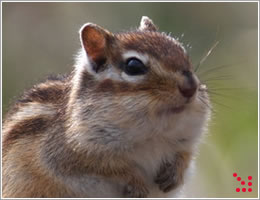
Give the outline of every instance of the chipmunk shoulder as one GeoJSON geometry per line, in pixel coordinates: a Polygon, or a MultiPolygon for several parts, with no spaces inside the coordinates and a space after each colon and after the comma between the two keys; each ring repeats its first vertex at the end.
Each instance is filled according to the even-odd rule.
{"type": "Polygon", "coordinates": [[[178,41],[164,33],[160,32],[149,17],[142,17],[140,25],[137,30],[115,34],[93,23],[87,23],[80,30],[80,39],[82,47],[76,62],[74,70],[66,77],[52,78],[35,86],[21,97],[6,116],[3,126],[3,197],[50,197],[175,197],[185,181],[185,175],[189,168],[201,135],[205,131],[210,114],[208,107],[209,101],[206,88],[199,80],[194,72],[189,58],[184,48],[178,41]]]}

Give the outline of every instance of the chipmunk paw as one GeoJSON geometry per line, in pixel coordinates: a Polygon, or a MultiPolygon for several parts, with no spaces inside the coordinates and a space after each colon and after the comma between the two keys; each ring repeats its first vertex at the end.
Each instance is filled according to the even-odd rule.
{"type": "Polygon", "coordinates": [[[183,180],[183,174],[181,173],[178,174],[175,165],[168,162],[162,165],[159,171],[155,180],[155,184],[156,182],[159,186],[160,190],[161,190],[164,192],[168,192],[174,189],[181,184],[182,184],[183,180]]]}

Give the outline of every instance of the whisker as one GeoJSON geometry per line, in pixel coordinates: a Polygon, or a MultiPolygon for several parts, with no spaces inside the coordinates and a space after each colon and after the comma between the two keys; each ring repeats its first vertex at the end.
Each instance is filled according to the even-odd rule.
{"type": "Polygon", "coordinates": [[[209,90],[217,91],[218,90],[239,90],[248,89],[246,88],[209,88],[209,90]]]}
{"type": "Polygon", "coordinates": [[[211,53],[216,46],[218,45],[219,41],[216,41],[206,54],[200,61],[197,66],[196,66],[194,71],[197,72],[197,71],[202,64],[204,63],[207,58],[211,53]]]}
{"type": "Polygon", "coordinates": [[[232,108],[222,103],[220,103],[216,101],[211,98],[211,102],[217,105],[219,105],[229,109],[232,110],[232,108]]]}
{"type": "Polygon", "coordinates": [[[209,67],[207,70],[199,72],[198,75],[199,76],[203,75],[204,76],[205,76],[210,73],[212,72],[216,72],[217,71],[225,68],[225,69],[227,68],[234,67],[238,65],[241,65],[242,63],[246,63],[249,61],[246,59],[244,60],[242,60],[242,61],[231,64],[226,64],[220,65],[213,67],[209,67]]]}
{"type": "Polygon", "coordinates": [[[216,92],[214,92],[209,90],[207,91],[210,95],[211,94],[222,97],[230,99],[234,99],[234,97],[224,94],[223,94],[216,92]]]}
{"type": "Polygon", "coordinates": [[[202,97],[198,96],[200,97],[198,97],[200,101],[214,113],[216,113],[216,112],[213,108],[213,107],[208,104],[208,103],[204,101],[202,97]]]}
{"type": "Polygon", "coordinates": [[[205,80],[202,80],[202,82],[205,82],[219,80],[231,80],[231,78],[234,78],[230,75],[223,75],[225,76],[221,76],[209,78],[205,80]]]}
{"type": "MultiPolygon", "coordinates": [[[[230,77],[234,76],[230,74],[227,74],[223,75],[216,76],[206,77],[209,79],[213,78],[226,77],[230,77]]],[[[218,75],[217,73],[216,75],[218,75]]],[[[203,80],[203,79],[202,78],[202,80],[203,80]]]]}
{"type": "Polygon", "coordinates": [[[204,75],[202,76],[204,76],[212,72],[220,70],[224,68],[229,68],[234,66],[235,65],[226,64],[224,65],[220,65],[213,67],[209,67],[209,69],[201,72],[197,74],[199,75],[198,76],[204,75]]]}

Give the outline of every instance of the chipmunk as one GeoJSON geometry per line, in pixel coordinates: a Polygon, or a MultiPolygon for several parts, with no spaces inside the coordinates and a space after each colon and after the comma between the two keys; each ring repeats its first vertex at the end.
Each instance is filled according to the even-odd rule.
{"type": "Polygon", "coordinates": [[[12,198],[19,197],[27,198],[32,197],[57,197],[61,198],[80,197],[175,197],[183,184],[185,177],[193,159],[199,139],[206,127],[210,116],[209,103],[206,86],[199,81],[193,70],[192,65],[184,48],[178,41],[166,34],[159,32],[152,20],[143,16],[138,30],[114,34],[103,28],[92,23],[85,24],[79,31],[82,48],[77,59],[74,70],[68,76],[53,77],[42,83],[36,85],[19,99],[6,116],[3,124],[2,191],[3,196],[12,198]]]}

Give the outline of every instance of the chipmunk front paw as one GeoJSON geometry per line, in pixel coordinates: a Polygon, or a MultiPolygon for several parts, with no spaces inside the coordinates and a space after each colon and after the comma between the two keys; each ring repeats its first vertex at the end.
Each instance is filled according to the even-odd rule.
{"type": "Polygon", "coordinates": [[[164,162],[161,166],[156,178],[155,181],[159,186],[160,190],[161,190],[164,192],[168,192],[173,189],[174,189],[183,182],[183,172],[177,169],[177,168],[175,164],[176,163],[164,162]]]}
{"type": "Polygon", "coordinates": [[[189,152],[184,151],[182,152],[177,152],[174,157],[173,161],[164,161],[161,165],[155,181],[159,186],[160,189],[165,192],[169,192],[171,190],[175,189],[175,188],[183,183],[184,175],[185,170],[188,168],[189,163],[191,159],[191,153],[189,152]]]}
{"type": "Polygon", "coordinates": [[[181,181],[180,178],[176,172],[176,170],[173,163],[165,162],[161,165],[161,166],[156,178],[155,181],[159,186],[160,190],[165,191],[163,192],[168,192],[178,186],[181,181]]]}
{"type": "Polygon", "coordinates": [[[128,198],[145,198],[147,197],[149,192],[147,188],[145,186],[141,186],[131,185],[129,184],[125,186],[124,191],[124,196],[128,198]]]}

